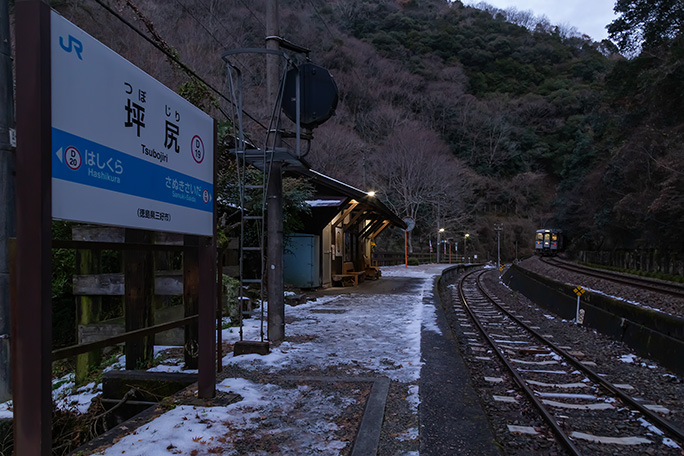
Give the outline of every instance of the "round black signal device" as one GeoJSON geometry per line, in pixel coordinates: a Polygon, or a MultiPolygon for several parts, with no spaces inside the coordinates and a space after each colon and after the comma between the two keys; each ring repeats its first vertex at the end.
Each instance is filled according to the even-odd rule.
{"type": "Polygon", "coordinates": [[[334,114],[338,101],[338,88],[329,71],[324,68],[308,62],[286,72],[282,109],[285,114],[292,122],[296,123],[296,81],[298,72],[300,79],[300,126],[309,129],[313,129],[328,120],[334,114]]]}

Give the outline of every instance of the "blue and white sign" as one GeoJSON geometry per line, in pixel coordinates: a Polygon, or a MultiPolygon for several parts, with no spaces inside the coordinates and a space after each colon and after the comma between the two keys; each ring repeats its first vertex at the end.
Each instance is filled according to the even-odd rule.
{"type": "Polygon", "coordinates": [[[52,91],[52,212],[54,218],[91,223],[210,236],[213,232],[213,175],[214,131],[212,118],[135,66],[53,11],[51,25],[52,91]]]}

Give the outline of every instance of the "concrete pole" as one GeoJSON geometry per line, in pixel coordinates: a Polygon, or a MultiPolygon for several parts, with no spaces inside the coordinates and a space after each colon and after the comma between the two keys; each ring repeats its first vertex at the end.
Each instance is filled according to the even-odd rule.
{"type": "Polygon", "coordinates": [[[10,142],[10,131],[14,126],[13,76],[12,71],[11,48],[9,26],[9,0],[0,0],[0,403],[11,399],[10,378],[10,310],[9,287],[9,239],[15,236],[15,204],[14,179],[15,159],[10,142]]]}
{"type": "MultiPolygon", "coordinates": [[[[267,192],[267,257],[266,266],[268,305],[268,338],[271,343],[278,344],[284,340],[285,334],[283,260],[284,245],[282,211],[282,164],[274,161],[269,174],[269,182],[267,192]]],[[[278,0],[267,0],[266,9],[266,49],[279,50],[279,43],[276,37],[279,37],[278,0]]],[[[275,107],[279,94],[280,70],[280,56],[266,55],[266,64],[268,98],[275,107]]],[[[280,144],[280,132],[274,132],[275,136],[273,143],[275,148],[280,144]]]]}
{"type": "Polygon", "coordinates": [[[497,269],[501,267],[500,250],[500,234],[504,227],[500,224],[496,224],[494,228],[497,232],[497,269]]]}
{"type": "Polygon", "coordinates": [[[500,253],[500,231],[498,231],[497,234],[497,254],[498,262],[497,266],[500,267],[501,267],[500,253]]]}
{"type": "Polygon", "coordinates": [[[268,338],[271,343],[278,344],[284,340],[285,332],[284,297],[283,258],[284,245],[282,217],[283,213],[282,196],[282,185],[281,162],[274,162],[269,180],[268,193],[267,231],[268,237],[267,249],[268,307],[268,338]]]}

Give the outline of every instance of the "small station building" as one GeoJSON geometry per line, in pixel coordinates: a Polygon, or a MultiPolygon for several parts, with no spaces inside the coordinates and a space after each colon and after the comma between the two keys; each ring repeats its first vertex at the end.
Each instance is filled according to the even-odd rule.
{"type": "Polygon", "coordinates": [[[296,166],[286,170],[284,174],[307,179],[316,191],[314,197],[307,202],[311,209],[311,215],[304,220],[304,228],[301,232],[291,235],[285,242],[284,269],[285,283],[302,288],[310,288],[355,285],[367,278],[378,278],[379,274],[373,255],[374,239],[389,227],[407,228],[403,220],[371,194],[329,177],[305,166],[296,166]]]}

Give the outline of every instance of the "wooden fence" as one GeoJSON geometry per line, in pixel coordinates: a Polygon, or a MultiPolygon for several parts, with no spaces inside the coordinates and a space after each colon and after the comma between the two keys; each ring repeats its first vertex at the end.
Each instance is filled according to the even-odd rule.
{"type": "MultiPolygon", "coordinates": [[[[405,264],[405,254],[402,252],[374,252],[374,261],[376,261],[378,266],[387,266],[405,264]]],[[[437,253],[410,253],[408,256],[408,260],[414,259],[418,261],[419,264],[426,264],[437,263],[437,253]]],[[[464,262],[463,257],[452,254],[450,257],[448,253],[440,255],[440,264],[456,264],[464,262]]]]}
{"type": "Polygon", "coordinates": [[[664,251],[653,249],[646,249],[642,250],[624,250],[602,251],[579,251],[576,260],[588,263],[616,267],[621,269],[654,273],[676,276],[684,276],[684,260],[676,254],[669,251],[664,251]]]}
{"type": "Polygon", "coordinates": [[[199,267],[195,236],[188,236],[109,227],[89,226],[73,226],[71,242],[54,242],[55,247],[72,248],[76,250],[76,274],[73,279],[73,291],[77,307],[78,345],[52,351],[54,360],[77,355],[76,379],[82,380],[87,374],[90,366],[100,361],[102,348],[125,342],[126,369],[136,369],[141,361],[151,359],[155,338],[166,332],[166,337],[174,337],[184,348],[186,368],[197,368],[198,358],[197,339],[199,267]],[[101,321],[103,297],[120,298],[124,316],[106,321],[101,321]],[[104,250],[121,251],[121,272],[102,273],[102,254],[104,250]],[[172,270],[173,256],[182,253],[182,270],[172,270]],[[169,306],[170,296],[180,296],[181,305],[169,306]],[[175,337],[168,331],[176,331],[175,337]]]}

